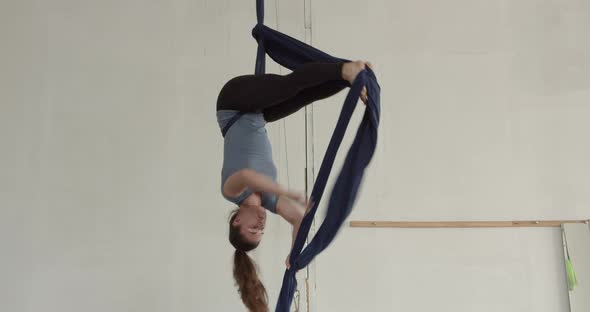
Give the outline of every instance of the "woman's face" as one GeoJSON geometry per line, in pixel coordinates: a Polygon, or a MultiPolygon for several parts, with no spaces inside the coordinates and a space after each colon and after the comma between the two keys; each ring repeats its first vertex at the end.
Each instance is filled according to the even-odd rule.
{"type": "Polygon", "coordinates": [[[243,203],[233,223],[235,225],[240,225],[240,231],[243,236],[250,242],[256,243],[260,241],[263,235],[266,222],[266,209],[259,205],[252,205],[247,203],[243,203]]]}

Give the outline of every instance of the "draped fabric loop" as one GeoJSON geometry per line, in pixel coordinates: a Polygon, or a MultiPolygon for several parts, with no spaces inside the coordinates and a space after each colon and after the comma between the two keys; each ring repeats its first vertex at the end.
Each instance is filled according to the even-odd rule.
{"type": "MultiPolygon", "coordinates": [[[[366,168],[373,156],[377,141],[377,132],[380,116],[380,87],[373,71],[368,67],[357,75],[344,101],[338,120],[322,162],[311,195],[313,205],[303,219],[294,243],[289,260],[291,267],[285,271],[282,286],[275,311],[288,312],[297,286],[296,272],[306,266],[331,243],[351,211],[366,168]],[[311,241],[303,248],[318,206],[322,198],[333,164],[352,115],[360,97],[363,86],[367,87],[368,102],[362,119],[352,144],[349,149],[328,201],[326,217],[311,241]]],[[[264,25],[264,0],[257,0],[257,24],[251,32],[258,44],[255,74],[260,75],[265,73],[266,54],[277,63],[291,70],[310,62],[350,62],[349,60],[335,57],[287,35],[274,30],[264,25]]]]}

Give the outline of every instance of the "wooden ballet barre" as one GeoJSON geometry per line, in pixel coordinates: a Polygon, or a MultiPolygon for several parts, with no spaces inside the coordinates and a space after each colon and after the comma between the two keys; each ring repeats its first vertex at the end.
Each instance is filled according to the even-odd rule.
{"type": "Polygon", "coordinates": [[[590,224],[590,220],[530,220],[528,221],[429,221],[407,222],[385,221],[350,221],[350,225],[351,227],[394,228],[485,228],[508,227],[558,227],[565,223],[581,223],[590,224]]]}

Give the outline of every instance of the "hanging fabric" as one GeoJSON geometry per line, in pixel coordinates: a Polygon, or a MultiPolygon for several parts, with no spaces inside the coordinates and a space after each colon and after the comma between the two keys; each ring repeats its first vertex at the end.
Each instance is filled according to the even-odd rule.
{"type": "MultiPolygon", "coordinates": [[[[343,223],[351,211],[365,170],[375,151],[380,114],[380,87],[373,71],[368,67],[357,75],[347,95],[317,176],[311,195],[312,206],[302,221],[290,255],[290,268],[285,271],[282,286],[276,308],[280,312],[288,312],[297,286],[296,272],[305,267],[322,251],[331,243],[343,223]],[[364,115],[329,198],[327,211],[325,219],[308,245],[303,249],[312,222],[325,189],[336,155],[362,91],[363,86],[366,86],[368,98],[364,115]]],[[[257,0],[257,24],[251,33],[258,43],[255,75],[265,74],[265,58],[267,54],[277,63],[291,70],[310,62],[351,62],[346,59],[334,57],[294,38],[274,30],[264,25],[264,0],[257,0]]]]}

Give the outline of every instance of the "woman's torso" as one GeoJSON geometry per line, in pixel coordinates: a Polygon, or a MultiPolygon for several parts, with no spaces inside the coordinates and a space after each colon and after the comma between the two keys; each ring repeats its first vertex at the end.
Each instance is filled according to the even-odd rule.
{"type": "MultiPolygon", "coordinates": [[[[239,118],[229,129],[226,134],[224,140],[224,146],[223,165],[221,175],[221,187],[222,195],[230,201],[238,205],[254,193],[250,190],[247,190],[241,194],[235,197],[226,196],[223,192],[223,187],[226,180],[233,174],[242,169],[248,168],[268,176],[274,180],[277,178],[277,172],[272,157],[272,150],[265,126],[266,124],[262,113],[246,113],[239,118]]],[[[231,110],[217,110],[217,119],[220,129],[223,129],[232,117],[236,115],[239,111],[231,110]]],[[[261,193],[262,206],[274,213],[276,210],[276,198],[275,194],[261,193]]]]}

